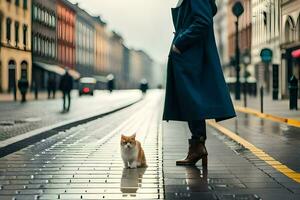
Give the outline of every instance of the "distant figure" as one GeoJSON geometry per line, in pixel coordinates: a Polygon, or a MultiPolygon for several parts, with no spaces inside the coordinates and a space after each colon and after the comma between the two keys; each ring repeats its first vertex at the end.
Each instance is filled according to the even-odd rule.
{"type": "Polygon", "coordinates": [[[63,111],[69,111],[71,102],[71,94],[70,96],[71,91],[73,88],[73,79],[70,75],[67,69],[65,73],[61,78],[59,88],[62,91],[63,95],[63,111]],[[66,98],[68,98],[68,106],[66,106],[66,98]]]}
{"type": "Polygon", "coordinates": [[[54,75],[50,75],[50,76],[47,82],[48,100],[49,99],[51,98],[51,92],[52,94],[52,98],[55,99],[56,89],[56,81],[54,75]]]}
{"type": "Polygon", "coordinates": [[[29,85],[26,75],[26,73],[22,73],[21,79],[18,82],[18,87],[20,91],[22,97],[21,102],[22,103],[26,102],[26,94],[28,90],[29,85]]]}
{"type": "Polygon", "coordinates": [[[112,92],[113,91],[115,86],[114,79],[114,75],[113,74],[109,74],[107,77],[107,88],[111,94],[112,92]]]}
{"type": "Polygon", "coordinates": [[[148,83],[146,79],[142,79],[140,83],[140,89],[144,95],[145,95],[148,89],[149,88],[148,83]]]}

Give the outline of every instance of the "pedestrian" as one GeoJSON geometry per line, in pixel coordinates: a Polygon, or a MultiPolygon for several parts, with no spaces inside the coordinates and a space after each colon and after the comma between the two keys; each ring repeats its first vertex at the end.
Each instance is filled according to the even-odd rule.
{"type": "Polygon", "coordinates": [[[214,0],[179,0],[177,5],[172,11],[173,22],[175,29],[175,34],[169,54],[167,74],[167,80],[163,120],[170,121],[186,121],[193,136],[189,140],[189,150],[186,159],[176,161],[176,165],[195,165],[201,158],[203,167],[207,167],[207,151],[205,146],[206,136],[206,119],[214,119],[219,122],[236,116],[222,70],[216,46],[213,27],[213,18],[217,12],[217,8],[214,0]]]}
{"type": "Polygon", "coordinates": [[[21,78],[18,82],[18,87],[21,94],[21,103],[25,103],[26,101],[26,94],[28,90],[29,86],[29,83],[27,79],[27,75],[26,73],[22,73],[21,78]]]}
{"type": "Polygon", "coordinates": [[[55,78],[53,74],[50,74],[50,75],[47,82],[48,100],[49,99],[51,98],[51,94],[52,94],[52,98],[55,99],[56,89],[56,82],[55,78]]]}
{"type": "Polygon", "coordinates": [[[59,86],[59,89],[62,91],[63,95],[63,112],[68,111],[70,110],[71,100],[71,93],[70,95],[72,88],[73,90],[73,79],[70,75],[68,71],[68,69],[66,69],[65,73],[61,78],[59,86]],[[66,105],[66,100],[68,101],[68,105],[66,105]]]}
{"type": "Polygon", "coordinates": [[[140,83],[140,90],[141,90],[143,95],[145,95],[147,91],[149,88],[148,81],[146,79],[142,79],[140,83]]]}

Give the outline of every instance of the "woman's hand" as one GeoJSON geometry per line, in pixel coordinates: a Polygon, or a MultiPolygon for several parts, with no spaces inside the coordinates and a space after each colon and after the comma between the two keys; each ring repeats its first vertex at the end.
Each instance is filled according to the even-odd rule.
{"type": "Polygon", "coordinates": [[[173,44],[172,49],[173,51],[179,54],[181,54],[181,51],[174,45],[173,44]]]}

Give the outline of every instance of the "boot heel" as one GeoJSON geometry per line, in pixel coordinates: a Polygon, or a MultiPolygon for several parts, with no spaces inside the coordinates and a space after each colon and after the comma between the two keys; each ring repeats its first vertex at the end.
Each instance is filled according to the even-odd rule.
{"type": "Polygon", "coordinates": [[[208,156],[206,155],[202,157],[202,167],[207,167],[208,165],[208,156]]]}

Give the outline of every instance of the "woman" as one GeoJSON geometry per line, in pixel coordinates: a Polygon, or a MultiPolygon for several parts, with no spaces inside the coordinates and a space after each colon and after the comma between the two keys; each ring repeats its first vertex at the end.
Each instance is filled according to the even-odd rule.
{"type": "Polygon", "coordinates": [[[223,74],[216,46],[213,27],[213,16],[216,14],[217,10],[214,0],[179,0],[176,8],[172,8],[172,14],[175,31],[175,35],[169,55],[167,77],[165,104],[163,120],[187,121],[193,137],[189,141],[189,149],[187,157],[183,160],[176,161],[176,165],[194,165],[202,158],[202,166],[207,166],[207,151],[205,147],[206,133],[206,128],[205,119],[213,119],[220,121],[231,118],[236,116],[225,80],[223,74]]]}

